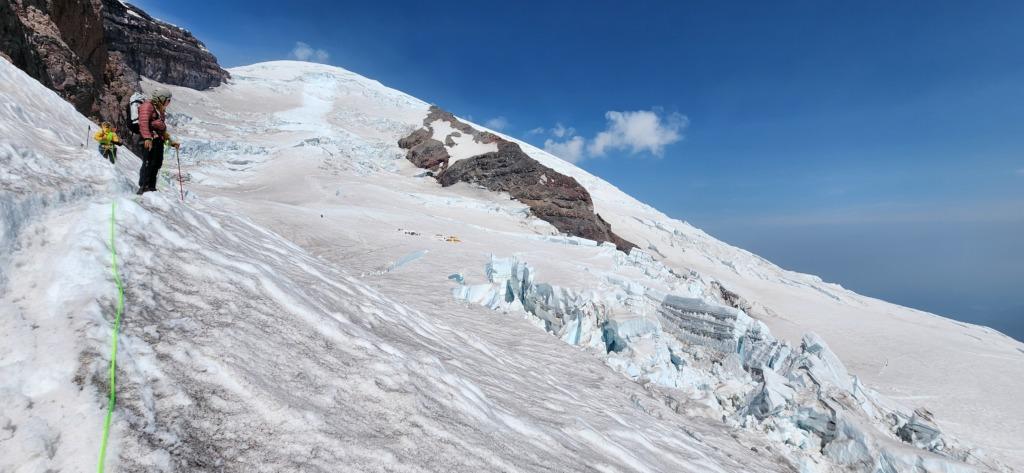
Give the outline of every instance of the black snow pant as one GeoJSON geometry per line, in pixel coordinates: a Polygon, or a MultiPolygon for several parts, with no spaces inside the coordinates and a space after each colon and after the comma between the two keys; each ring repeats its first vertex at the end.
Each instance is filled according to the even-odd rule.
{"type": "Polygon", "coordinates": [[[115,163],[116,157],[116,148],[112,145],[110,149],[103,149],[102,145],[98,148],[101,154],[105,159],[109,160],[112,164],[115,163]]]}
{"type": "Polygon", "coordinates": [[[145,190],[155,190],[158,173],[163,164],[164,144],[164,139],[154,139],[150,150],[146,152],[140,169],[139,188],[145,190]]]}

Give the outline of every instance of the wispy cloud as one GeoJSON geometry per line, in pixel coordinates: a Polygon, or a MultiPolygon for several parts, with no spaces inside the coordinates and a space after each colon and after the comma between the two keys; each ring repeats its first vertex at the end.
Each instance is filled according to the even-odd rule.
{"type": "Polygon", "coordinates": [[[500,131],[508,127],[509,123],[506,117],[502,116],[498,116],[490,119],[485,122],[484,126],[494,130],[500,131]]]}
{"type": "Polygon", "coordinates": [[[648,153],[657,157],[663,156],[665,147],[683,139],[683,134],[688,124],[688,118],[678,113],[664,114],[658,109],[633,111],[608,111],[605,115],[607,122],[606,128],[588,140],[578,135],[575,128],[558,123],[552,129],[536,128],[529,131],[527,135],[538,135],[547,134],[551,137],[544,141],[544,149],[550,153],[570,162],[578,162],[589,157],[597,157],[606,155],[611,151],[622,150],[632,154],[648,153]]]}
{"type": "Polygon", "coordinates": [[[1020,168],[1015,170],[1015,174],[1019,176],[1024,176],[1024,168],[1020,168]]]}
{"type": "Polygon", "coordinates": [[[561,138],[569,136],[572,136],[576,134],[576,130],[571,127],[566,127],[561,123],[556,123],[555,127],[551,129],[551,134],[556,137],[561,138]]]}
{"type": "Polygon", "coordinates": [[[296,42],[290,54],[290,57],[297,60],[321,63],[326,63],[329,59],[329,53],[323,49],[315,48],[304,42],[298,41],[300,42],[296,42]]]}
{"type": "Polygon", "coordinates": [[[584,149],[585,141],[583,137],[579,136],[574,136],[567,140],[563,141],[556,141],[550,138],[546,139],[544,145],[544,150],[551,154],[571,163],[575,163],[581,161],[584,157],[584,149]]]}
{"type": "Polygon", "coordinates": [[[576,130],[572,127],[567,127],[560,123],[556,123],[555,127],[549,128],[541,127],[537,127],[527,131],[526,135],[541,135],[548,134],[557,138],[561,138],[570,137],[576,135],[576,130]]]}

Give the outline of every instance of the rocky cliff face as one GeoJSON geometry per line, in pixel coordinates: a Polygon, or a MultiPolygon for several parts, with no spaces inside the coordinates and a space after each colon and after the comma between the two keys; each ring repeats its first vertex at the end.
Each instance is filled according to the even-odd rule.
{"type": "Polygon", "coordinates": [[[103,21],[108,50],[118,52],[124,63],[138,74],[162,83],[177,85],[202,90],[217,86],[230,78],[229,74],[219,66],[215,57],[188,31],[153,18],[139,8],[114,0],[103,0],[103,21]]]}
{"type": "Polygon", "coordinates": [[[424,122],[424,126],[399,141],[399,146],[408,150],[406,157],[418,167],[440,171],[436,179],[445,187],[461,182],[476,184],[493,191],[507,192],[513,198],[529,206],[535,216],[550,223],[561,232],[601,242],[610,242],[625,253],[637,246],[612,232],[610,225],[594,212],[593,203],[589,192],[572,177],[561,174],[531,158],[519,146],[492,133],[479,131],[455,118],[452,114],[437,107],[432,107],[424,122]],[[455,135],[467,135],[480,144],[496,144],[496,150],[456,161],[449,166],[450,156],[448,150],[454,147],[455,135]],[[440,122],[447,122],[453,131],[445,137],[436,136],[431,125],[440,122]]]}
{"type": "Polygon", "coordinates": [[[200,89],[210,88],[224,82],[230,76],[217,63],[216,58],[187,31],[155,19],[137,8],[115,0],[0,0],[0,54],[75,106],[78,111],[90,117],[118,123],[124,123],[124,110],[131,92],[138,90],[140,74],[165,83],[200,89]]]}
{"type": "Polygon", "coordinates": [[[107,53],[103,43],[103,27],[99,1],[0,0],[0,52],[16,66],[23,70],[49,88],[56,91],[85,115],[96,116],[99,109],[97,103],[103,73],[106,67],[107,53]]]}

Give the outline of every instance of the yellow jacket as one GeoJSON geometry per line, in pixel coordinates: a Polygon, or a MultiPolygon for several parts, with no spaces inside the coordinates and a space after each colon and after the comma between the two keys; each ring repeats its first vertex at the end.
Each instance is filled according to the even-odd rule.
{"type": "Polygon", "coordinates": [[[111,130],[107,131],[101,130],[94,134],[94,138],[104,150],[110,150],[116,145],[121,143],[120,139],[114,131],[111,130]]]}

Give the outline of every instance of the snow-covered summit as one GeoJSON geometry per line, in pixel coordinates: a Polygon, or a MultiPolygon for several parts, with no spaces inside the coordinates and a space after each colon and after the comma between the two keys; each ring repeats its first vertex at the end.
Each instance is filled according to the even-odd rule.
{"type": "Polygon", "coordinates": [[[788,272],[644,205],[593,175],[520,141],[529,156],[585,185],[599,214],[643,250],[626,254],[588,240],[564,236],[508,197],[464,184],[443,188],[406,160],[396,141],[422,125],[429,104],[337,67],[284,61],[234,68],[230,82],[205,92],[175,87],[170,129],[185,143],[181,156],[189,197],[179,204],[171,174],[139,203],[127,197],[138,161],[126,153],[114,169],[83,148],[75,130],[88,124],[53,95],[0,59],[0,184],[8,260],[1,261],[0,390],[0,436],[3,469],[75,471],[95,458],[113,294],[106,240],[111,199],[118,202],[117,242],[128,290],[112,457],[124,470],[169,471],[843,471],[981,471],[1022,465],[1021,409],[1013,399],[1023,374],[1024,347],[999,333],[866,298],[808,275],[788,272]],[[835,406],[843,412],[838,431],[819,415],[835,406]],[[891,430],[876,421],[886,412],[896,413],[891,430]],[[943,440],[931,438],[931,427],[941,428],[943,440]],[[936,446],[960,449],[952,458],[936,446]],[[829,407],[800,411],[818,401],[829,407]]]}

